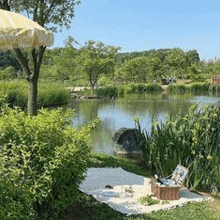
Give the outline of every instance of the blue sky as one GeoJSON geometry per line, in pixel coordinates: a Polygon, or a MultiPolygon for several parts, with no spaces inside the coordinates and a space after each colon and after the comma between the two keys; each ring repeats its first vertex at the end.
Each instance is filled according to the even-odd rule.
{"type": "Polygon", "coordinates": [[[82,45],[87,41],[91,39],[102,42],[108,45],[116,46],[120,46],[122,52],[139,51],[154,49],[178,47],[186,51],[196,49],[200,55],[200,58],[204,60],[220,58],[220,0],[186,0],[182,1],[174,0],[101,0],[82,0],[80,5],[75,7],[75,15],[70,30],[63,29],[62,33],[55,34],[55,38],[54,47],[64,47],[64,41],[69,35],[72,36],[82,45]]]}

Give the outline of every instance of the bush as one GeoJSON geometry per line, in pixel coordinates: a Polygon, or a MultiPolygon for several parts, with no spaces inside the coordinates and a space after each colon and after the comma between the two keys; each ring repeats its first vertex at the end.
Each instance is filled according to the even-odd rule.
{"type": "Polygon", "coordinates": [[[179,163],[189,168],[189,174],[187,184],[188,187],[198,188],[210,191],[220,191],[220,159],[218,155],[220,150],[220,107],[206,106],[201,109],[193,105],[185,116],[180,116],[174,121],[170,119],[163,124],[155,123],[152,126],[151,133],[143,132],[142,138],[143,148],[143,160],[146,165],[158,174],[162,176],[170,175],[179,163]]]}
{"type": "Polygon", "coordinates": [[[71,119],[72,111],[54,110],[40,110],[38,115],[31,118],[24,113],[17,109],[13,110],[7,107],[1,108],[0,117],[0,158],[1,162],[0,167],[0,215],[2,219],[46,219],[55,218],[64,207],[75,202],[79,199],[79,194],[77,188],[79,184],[84,178],[83,173],[86,171],[90,153],[89,136],[89,130],[94,126],[94,122],[80,130],[71,128],[71,119]]]}

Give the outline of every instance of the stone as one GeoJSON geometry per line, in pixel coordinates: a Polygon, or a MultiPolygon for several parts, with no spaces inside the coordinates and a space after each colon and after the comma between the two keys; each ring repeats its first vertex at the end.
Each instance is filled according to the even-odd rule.
{"type": "Polygon", "coordinates": [[[140,136],[141,134],[139,130],[134,128],[120,128],[120,129],[114,132],[113,137],[114,150],[116,154],[127,154],[131,155],[136,154],[140,154],[141,152],[141,143],[140,136]]]}

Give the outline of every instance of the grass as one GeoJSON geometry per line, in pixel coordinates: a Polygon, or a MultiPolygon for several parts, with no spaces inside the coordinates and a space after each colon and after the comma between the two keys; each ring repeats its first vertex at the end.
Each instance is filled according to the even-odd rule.
{"type": "MultiPolygon", "coordinates": [[[[163,211],[154,212],[150,214],[139,215],[131,216],[127,216],[116,211],[107,206],[107,205],[97,201],[91,196],[81,193],[82,198],[81,198],[80,202],[68,207],[62,214],[59,219],[62,220],[102,220],[106,219],[111,220],[193,220],[216,220],[220,219],[220,199],[216,197],[213,201],[197,203],[189,203],[182,207],[178,207],[174,209],[163,211]]],[[[146,171],[142,165],[134,158],[128,158],[116,156],[108,156],[104,154],[92,153],[91,158],[89,165],[91,167],[121,167],[126,170],[143,176],[150,177],[151,173],[146,171]]]]}

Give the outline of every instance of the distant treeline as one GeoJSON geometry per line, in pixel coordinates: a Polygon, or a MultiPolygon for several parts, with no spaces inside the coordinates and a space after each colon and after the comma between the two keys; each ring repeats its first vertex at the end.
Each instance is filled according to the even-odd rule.
{"type": "MultiPolygon", "coordinates": [[[[90,40],[79,48],[75,48],[73,38],[69,37],[64,48],[47,49],[43,61],[40,74],[41,80],[52,81],[61,81],[67,83],[72,86],[90,86],[94,89],[97,86],[102,86],[109,85],[113,83],[150,83],[154,82],[161,83],[161,79],[173,78],[178,79],[189,79],[195,82],[204,82],[208,79],[210,79],[212,74],[220,74],[220,61],[218,60],[204,61],[200,60],[199,53],[195,50],[191,50],[185,51],[179,48],[163,49],[154,49],[138,52],[128,52],[124,53],[120,52],[121,47],[110,46],[103,43],[90,40]]],[[[23,78],[21,68],[13,53],[6,51],[7,52],[0,51],[0,79],[5,80],[18,77],[23,78]]]]}

